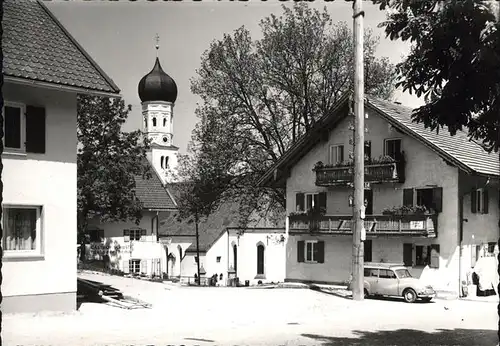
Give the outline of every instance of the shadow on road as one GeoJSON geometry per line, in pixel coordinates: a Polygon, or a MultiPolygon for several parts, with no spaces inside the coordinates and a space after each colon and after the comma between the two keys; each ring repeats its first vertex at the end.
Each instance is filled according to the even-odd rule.
{"type": "Polygon", "coordinates": [[[353,345],[388,346],[427,345],[431,346],[454,345],[496,345],[498,341],[497,331],[493,330],[455,329],[450,330],[440,329],[433,333],[423,331],[408,329],[401,329],[393,331],[353,331],[354,337],[336,337],[312,334],[302,334],[302,336],[316,340],[318,345],[327,346],[333,345],[337,346],[342,345],[348,346],[353,345]]]}

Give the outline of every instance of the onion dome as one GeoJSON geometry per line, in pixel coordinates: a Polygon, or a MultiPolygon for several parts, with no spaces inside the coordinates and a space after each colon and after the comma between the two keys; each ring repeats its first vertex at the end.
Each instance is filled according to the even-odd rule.
{"type": "Polygon", "coordinates": [[[163,101],[175,103],[178,91],[176,83],[168,74],[164,72],[157,56],[153,69],[140,80],[138,87],[138,93],[142,102],[153,101],[163,101]]]}

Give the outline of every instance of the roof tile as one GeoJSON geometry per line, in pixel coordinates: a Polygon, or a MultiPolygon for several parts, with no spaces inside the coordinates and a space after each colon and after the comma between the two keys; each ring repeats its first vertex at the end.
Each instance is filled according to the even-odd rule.
{"type": "Polygon", "coordinates": [[[119,94],[119,89],[114,83],[99,67],[78,44],[41,2],[33,0],[5,0],[3,7],[4,12],[2,22],[4,31],[2,45],[4,57],[3,64],[3,72],[5,76],[15,77],[82,88],[89,90],[119,94]]]}

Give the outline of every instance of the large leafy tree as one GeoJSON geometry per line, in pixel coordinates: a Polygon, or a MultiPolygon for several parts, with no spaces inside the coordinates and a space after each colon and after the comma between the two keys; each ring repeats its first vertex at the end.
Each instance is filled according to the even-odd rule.
{"type": "MultiPolygon", "coordinates": [[[[283,7],[283,16],[272,15],[261,21],[262,38],[253,41],[248,30],[242,27],[212,43],[202,56],[201,65],[191,85],[192,92],[199,95],[202,101],[196,111],[200,120],[193,132],[193,142],[198,145],[196,150],[204,155],[206,164],[211,165],[233,178],[227,180],[226,188],[239,195],[247,205],[258,208],[263,206],[283,208],[286,202],[283,189],[257,189],[257,180],[293,143],[311,127],[318,118],[330,113],[336,101],[353,83],[353,52],[352,33],[346,23],[333,23],[325,8],[323,12],[309,8],[306,3],[298,3],[291,8],[283,7]]],[[[391,97],[394,81],[394,68],[386,58],[378,58],[374,55],[379,40],[368,31],[365,35],[365,76],[367,92],[383,98],[391,97]]]]}
{"type": "Polygon", "coordinates": [[[78,230],[80,235],[84,234],[89,219],[97,217],[102,221],[120,221],[131,220],[138,223],[142,216],[142,204],[135,195],[135,181],[134,176],[148,176],[149,172],[146,159],[147,141],[141,136],[141,131],[128,132],[122,132],[121,127],[128,117],[131,106],[125,106],[124,99],[93,96],[78,95],[78,121],[77,134],[79,145],[77,158],[78,180],[78,230]]]}
{"type": "Polygon", "coordinates": [[[411,52],[403,62],[397,65],[399,78],[398,83],[403,89],[420,96],[425,96],[427,103],[414,111],[414,119],[437,131],[442,127],[446,127],[452,135],[463,129],[469,132],[471,138],[482,143],[488,151],[498,151],[500,139],[500,25],[498,20],[499,8],[495,1],[471,0],[452,1],[434,0],[372,0],[382,8],[390,10],[386,21],[380,25],[385,28],[387,36],[394,40],[410,41],[412,45],[411,52]]]}

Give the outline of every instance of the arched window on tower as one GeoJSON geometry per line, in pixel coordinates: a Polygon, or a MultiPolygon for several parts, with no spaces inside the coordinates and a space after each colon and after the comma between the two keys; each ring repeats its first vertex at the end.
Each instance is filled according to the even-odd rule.
{"type": "Polygon", "coordinates": [[[147,118],[145,118],[144,121],[144,126],[146,130],[147,128],[147,118]]]}
{"type": "Polygon", "coordinates": [[[152,121],[153,123],[153,127],[156,127],[156,117],[153,117],[152,121]]]}
{"type": "Polygon", "coordinates": [[[165,167],[163,168],[168,169],[168,161],[169,157],[167,155],[165,158],[165,167]]]}
{"type": "Polygon", "coordinates": [[[164,168],[164,156],[161,156],[161,168],[164,168]]]}
{"type": "Polygon", "coordinates": [[[163,127],[165,127],[167,122],[167,118],[163,118],[163,127]]]}

